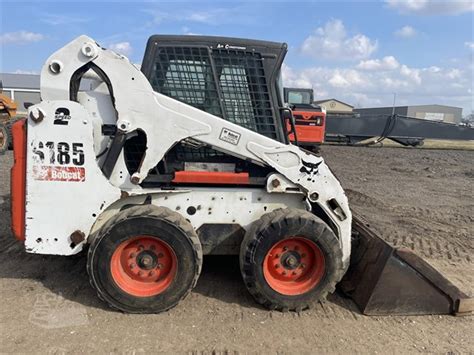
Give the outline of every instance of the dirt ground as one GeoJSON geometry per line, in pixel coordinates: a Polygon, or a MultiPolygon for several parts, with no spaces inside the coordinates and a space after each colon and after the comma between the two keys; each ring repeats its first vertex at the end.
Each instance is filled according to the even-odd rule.
{"type": "MultiPolygon", "coordinates": [[[[109,309],[98,299],[88,283],[84,257],[57,257],[26,254],[10,232],[9,209],[9,171],[12,161],[11,152],[0,158],[0,352],[87,353],[110,352],[128,354],[147,352],[238,353],[242,352],[285,353],[405,353],[409,352],[460,353],[474,353],[474,318],[446,316],[392,317],[364,317],[350,301],[336,294],[314,309],[300,313],[269,312],[256,304],[246,290],[241,280],[237,258],[205,257],[203,271],[194,291],[173,310],[160,315],[127,315],[109,309]]],[[[474,153],[470,151],[451,151],[389,148],[365,148],[325,146],[322,153],[347,190],[353,210],[365,217],[387,241],[395,245],[411,248],[424,257],[466,292],[473,295],[474,265],[473,261],[474,211],[474,153]]]]}

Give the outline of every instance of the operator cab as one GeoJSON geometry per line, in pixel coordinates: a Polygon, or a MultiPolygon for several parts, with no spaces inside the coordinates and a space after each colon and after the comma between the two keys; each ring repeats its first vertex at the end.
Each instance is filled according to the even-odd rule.
{"type": "MultiPolygon", "coordinates": [[[[246,39],[206,36],[153,35],[148,41],[141,69],[155,91],[283,143],[289,144],[287,127],[283,117],[285,111],[280,78],[281,66],[287,51],[287,43],[281,43],[246,39]]],[[[262,167],[220,152],[212,147],[200,145],[190,140],[178,144],[169,151],[165,158],[149,176],[144,184],[166,183],[172,176],[174,183],[179,176],[204,169],[213,173],[244,173],[249,175],[249,183],[260,185],[271,170],[266,167],[262,167]]],[[[125,145],[125,154],[128,170],[133,173],[139,165],[146,146],[146,137],[139,133],[136,137],[129,139],[125,145]]]]}
{"type": "Polygon", "coordinates": [[[281,43],[246,39],[206,36],[153,35],[148,41],[141,69],[150,82],[155,91],[252,130],[281,142],[287,142],[281,118],[281,110],[283,103],[279,87],[280,69],[287,50],[287,43],[281,43]]]}
{"type": "Polygon", "coordinates": [[[314,104],[314,96],[313,89],[299,88],[284,88],[284,102],[290,106],[293,111],[299,111],[303,110],[310,109],[316,112],[323,112],[322,108],[318,105],[314,104]]]}

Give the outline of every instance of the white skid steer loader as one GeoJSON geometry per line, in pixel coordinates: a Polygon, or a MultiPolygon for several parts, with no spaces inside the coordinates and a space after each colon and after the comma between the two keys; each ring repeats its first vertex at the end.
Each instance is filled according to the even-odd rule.
{"type": "Polygon", "coordinates": [[[258,302],[271,309],[300,311],[325,298],[340,281],[343,291],[352,296],[366,314],[401,313],[466,313],[472,305],[467,297],[419,258],[395,251],[352,217],[344,190],[322,158],[288,143],[285,121],[292,113],[282,105],[279,78],[280,69],[286,50],[286,44],[228,38],[156,36],[150,38],[141,72],[125,57],[103,48],[88,36],[80,36],[52,55],[46,62],[41,73],[41,103],[30,107],[27,118],[13,125],[15,163],[12,169],[12,229],[17,239],[24,241],[27,252],[43,254],[73,255],[88,247],[87,269],[93,286],[101,298],[113,307],[126,312],[141,313],[161,312],[173,307],[194,288],[200,273],[204,254],[240,254],[240,266],[245,285],[258,302]],[[351,263],[351,242],[358,247],[353,254],[349,278],[343,277],[351,263]],[[87,78],[90,90],[79,91],[80,81],[87,78]],[[408,295],[399,293],[408,283],[412,290],[408,295]]]}

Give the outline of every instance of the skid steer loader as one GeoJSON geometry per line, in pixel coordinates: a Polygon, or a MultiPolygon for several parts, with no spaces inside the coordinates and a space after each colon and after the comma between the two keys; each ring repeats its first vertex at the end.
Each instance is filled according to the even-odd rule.
{"type": "MultiPolygon", "coordinates": [[[[291,109],[294,120],[295,133],[290,133],[289,138],[290,142],[298,145],[319,154],[321,145],[325,140],[326,111],[325,107],[314,104],[314,94],[313,89],[297,88],[288,88],[284,87],[284,101],[291,109]]],[[[287,131],[292,131],[291,121],[287,119],[287,131]]]]}
{"type": "Polygon", "coordinates": [[[87,272],[100,298],[116,309],[136,313],[162,312],[173,307],[190,292],[197,282],[205,254],[239,254],[241,271],[245,285],[256,301],[271,309],[300,311],[325,298],[339,283],[367,314],[434,312],[457,313],[467,312],[471,305],[467,297],[418,258],[393,250],[352,216],[344,190],[323,159],[288,142],[285,119],[291,118],[291,111],[283,106],[279,76],[287,45],[280,43],[212,37],[181,38],[174,36],[154,36],[149,39],[141,72],[125,57],[103,48],[88,36],[80,36],[48,58],[41,72],[41,103],[30,107],[27,119],[13,125],[15,163],[12,169],[12,227],[15,237],[23,241],[28,252],[41,254],[74,255],[87,247],[87,272]],[[91,78],[90,90],[79,91],[80,79],[91,78]]]}

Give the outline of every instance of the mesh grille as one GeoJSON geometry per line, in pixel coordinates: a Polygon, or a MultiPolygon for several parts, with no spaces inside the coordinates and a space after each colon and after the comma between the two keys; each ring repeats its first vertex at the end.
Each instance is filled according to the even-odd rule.
{"type": "Polygon", "coordinates": [[[212,114],[222,117],[222,113],[208,52],[206,48],[163,47],[158,49],[155,64],[154,71],[151,82],[154,90],[212,114]]]}
{"type": "Polygon", "coordinates": [[[263,68],[262,58],[259,53],[244,52],[240,51],[217,50],[213,50],[213,58],[216,64],[216,70],[219,75],[219,79],[220,87],[222,91],[224,110],[227,119],[232,122],[250,129],[272,138],[276,138],[276,133],[271,104],[263,68]]]}
{"type": "Polygon", "coordinates": [[[207,47],[176,47],[158,47],[151,79],[154,90],[205,111],[274,139],[277,137],[272,108],[263,66],[263,61],[259,53],[219,49],[215,49],[210,52],[207,47]]]}

